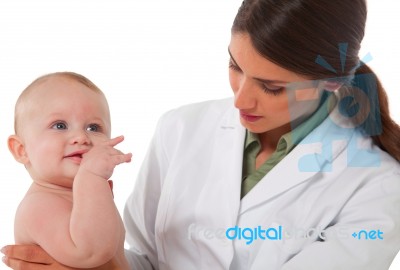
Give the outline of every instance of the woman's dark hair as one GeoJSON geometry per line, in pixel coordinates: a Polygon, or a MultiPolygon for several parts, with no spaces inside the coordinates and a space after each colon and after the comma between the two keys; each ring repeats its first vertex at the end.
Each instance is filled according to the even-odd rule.
{"type": "MultiPolygon", "coordinates": [[[[375,144],[395,158],[400,162],[400,127],[390,117],[386,93],[374,72],[364,63],[360,61],[358,56],[364,33],[367,14],[366,0],[245,0],[239,9],[232,27],[232,33],[245,33],[249,35],[253,46],[263,57],[286,69],[315,80],[326,79],[337,80],[344,84],[339,90],[339,96],[344,97],[355,97],[361,85],[365,94],[369,96],[368,105],[359,103],[361,110],[368,108],[370,114],[368,123],[361,125],[357,124],[363,133],[371,136],[375,144]],[[353,83],[358,79],[357,86],[353,83]],[[370,132],[376,129],[380,132],[370,132]],[[376,99],[369,97],[375,95],[376,99]]],[[[352,117],[355,122],[360,123],[358,117],[352,117]]]]}

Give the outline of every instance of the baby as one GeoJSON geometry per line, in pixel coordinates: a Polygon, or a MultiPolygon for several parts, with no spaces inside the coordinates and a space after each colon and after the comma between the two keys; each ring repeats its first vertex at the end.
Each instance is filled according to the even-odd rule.
{"type": "Polygon", "coordinates": [[[34,181],[17,209],[15,221],[15,240],[17,244],[38,244],[55,259],[61,263],[71,267],[84,268],[96,267],[105,263],[115,256],[118,250],[123,250],[125,228],[113,200],[113,195],[108,182],[116,165],[131,161],[131,154],[125,154],[113,147],[123,141],[123,136],[110,139],[111,129],[109,108],[104,93],[89,80],[83,76],[72,72],[61,72],[46,75],[37,79],[24,90],[17,101],[15,109],[15,134],[9,137],[8,146],[15,159],[24,165],[34,181]]]}

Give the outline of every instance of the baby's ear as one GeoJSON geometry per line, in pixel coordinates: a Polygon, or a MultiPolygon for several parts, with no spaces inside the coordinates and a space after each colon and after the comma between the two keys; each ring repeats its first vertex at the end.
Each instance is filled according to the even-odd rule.
{"type": "Polygon", "coordinates": [[[8,139],[8,147],[13,156],[14,156],[15,160],[25,165],[29,162],[29,159],[26,153],[24,144],[20,137],[16,135],[10,135],[8,139]]]}

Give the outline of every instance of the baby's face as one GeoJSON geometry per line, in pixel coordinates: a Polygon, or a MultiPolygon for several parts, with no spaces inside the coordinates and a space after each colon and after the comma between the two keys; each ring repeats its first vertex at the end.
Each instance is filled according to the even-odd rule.
{"type": "Polygon", "coordinates": [[[60,186],[70,187],[79,167],[82,155],[81,154],[89,150],[93,146],[110,138],[110,118],[107,102],[102,94],[98,93],[78,82],[70,79],[58,76],[49,78],[35,87],[21,107],[19,123],[20,131],[19,135],[22,139],[29,162],[25,165],[33,179],[37,182],[56,184],[60,186]]]}

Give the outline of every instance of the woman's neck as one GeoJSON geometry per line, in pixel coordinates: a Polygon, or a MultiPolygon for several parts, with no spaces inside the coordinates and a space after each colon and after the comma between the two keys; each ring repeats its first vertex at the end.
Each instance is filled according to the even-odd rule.
{"type": "Polygon", "coordinates": [[[264,151],[265,152],[274,152],[281,137],[285,134],[291,131],[291,124],[289,123],[285,125],[266,132],[258,134],[261,145],[261,150],[260,152],[264,151]]]}

